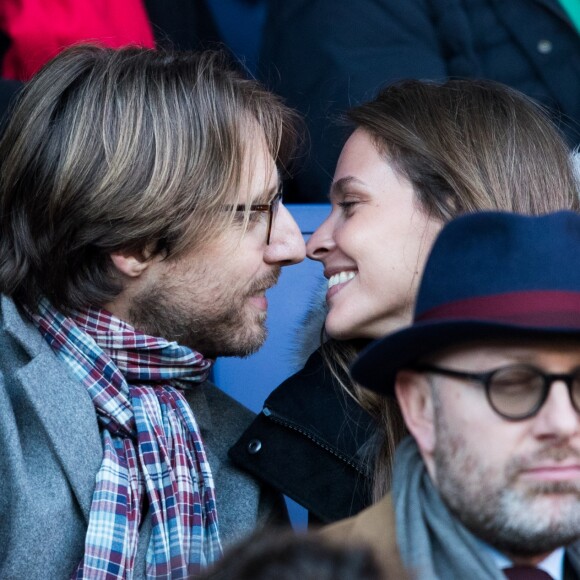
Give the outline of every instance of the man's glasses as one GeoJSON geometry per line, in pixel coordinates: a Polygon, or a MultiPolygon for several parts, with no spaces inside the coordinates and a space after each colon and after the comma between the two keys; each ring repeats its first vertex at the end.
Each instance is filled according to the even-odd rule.
{"type": "MultiPolygon", "coordinates": [[[[281,182],[277,191],[277,192],[270,202],[266,204],[253,204],[249,206],[245,204],[240,204],[235,206],[234,209],[237,212],[247,212],[245,211],[267,213],[267,225],[266,244],[269,246],[273,224],[280,205],[283,199],[283,187],[281,182]]],[[[227,209],[231,209],[230,205],[227,209]]]]}
{"type": "Polygon", "coordinates": [[[573,369],[570,373],[550,374],[530,365],[516,364],[481,373],[473,373],[449,369],[427,364],[419,364],[411,367],[411,370],[437,374],[479,383],[484,386],[487,399],[493,410],[502,417],[509,420],[523,420],[531,417],[538,413],[548,397],[551,386],[555,381],[561,381],[565,383],[568,389],[571,402],[575,410],[580,413],[580,367],[573,369]]]}

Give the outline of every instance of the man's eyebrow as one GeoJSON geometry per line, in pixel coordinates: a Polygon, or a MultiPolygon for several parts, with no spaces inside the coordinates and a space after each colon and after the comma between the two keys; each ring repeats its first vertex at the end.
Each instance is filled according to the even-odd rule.
{"type": "Polygon", "coordinates": [[[252,200],[251,205],[265,205],[271,202],[279,191],[281,184],[280,180],[276,185],[263,192],[258,196],[252,200]]]}
{"type": "Polygon", "coordinates": [[[253,203],[269,203],[273,201],[282,186],[282,181],[280,180],[272,187],[264,192],[264,193],[257,199],[261,201],[256,201],[253,203]]]}
{"type": "Polygon", "coordinates": [[[364,182],[358,178],[354,176],[349,175],[341,178],[336,181],[332,183],[328,197],[331,199],[334,197],[344,195],[347,193],[348,187],[352,184],[367,186],[364,182]]]}

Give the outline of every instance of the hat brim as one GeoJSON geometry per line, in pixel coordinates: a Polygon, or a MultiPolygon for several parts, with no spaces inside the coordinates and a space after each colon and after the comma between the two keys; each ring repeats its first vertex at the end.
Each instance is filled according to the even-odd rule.
{"type": "Polygon", "coordinates": [[[378,393],[390,396],[394,396],[394,388],[397,372],[426,356],[450,347],[482,340],[515,339],[538,339],[543,336],[547,337],[562,336],[563,338],[576,336],[580,341],[580,328],[552,327],[530,327],[518,325],[492,323],[474,320],[451,320],[447,321],[417,323],[374,342],[364,349],[351,367],[351,375],[357,383],[378,393]]]}

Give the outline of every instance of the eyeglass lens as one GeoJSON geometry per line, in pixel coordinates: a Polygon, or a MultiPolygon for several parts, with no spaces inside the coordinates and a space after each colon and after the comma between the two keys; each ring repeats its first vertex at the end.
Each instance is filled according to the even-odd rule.
{"type": "MultiPolygon", "coordinates": [[[[525,366],[512,366],[496,370],[489,378],[487,390],[490,404],[500,414],[508,418],[515,419],[528,417],[538,411],[547,397],[552,381],[537,369],[525,366]]],[[[576,410],[580,411],[580,369],[576,369],[568,376],[570,383],[569,390],[572,404],[576,410]]]]}

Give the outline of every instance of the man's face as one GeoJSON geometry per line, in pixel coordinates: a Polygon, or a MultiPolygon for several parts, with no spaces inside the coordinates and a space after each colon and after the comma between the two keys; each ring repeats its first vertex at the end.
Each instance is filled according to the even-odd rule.
{"type": "MultiPolygon", "coordinates": [[[[527,557],[546,553],[580,538],[580,416],[572,406],[566,385],[561,380],[552,384],[547,400],[535,416],[521,421],[506,420],[493,411],[486,399],[483,385],[433,374],[430,378],[433,397],[435,439],[430,471],[443,499],[459,519],[478,536],[505,553],[527,557]]],[[[517,363],[531,364],[549,373],[567,373],[580,365],[579,343],[552,341],[518,348],[507,344],[456,350],[434,360],[436,366],[475,372],[488,371],[502,366],[517,363]]]]}
{"type": "MultiPolygon", "coordinates": [[[[144,332],[176,341],[199,351],[208,357],[223,356],[244,356],[257,350],[264,342],[266,335],[265,323],[268,304],[264,292],[276,283],[282,266],[300,262],[305,256],[304,242],[298,227],[285,207],[280,206],[274,221],[269,245],[266,245],[267,213],[251,214],[248,230],[244,232],[241,224],[235,223],[210,243],[193,249],[173,260],[156,259],[147,269],[139,290],[132,297],[129,309],[129,317],[134,326],[144,332]]],[[[277,192],[279,180],[274,161],[264,145],[260,150],[259,140],[246,162],[247,166],[242,178],[240,204],[267,204],[277,192]]]]}

